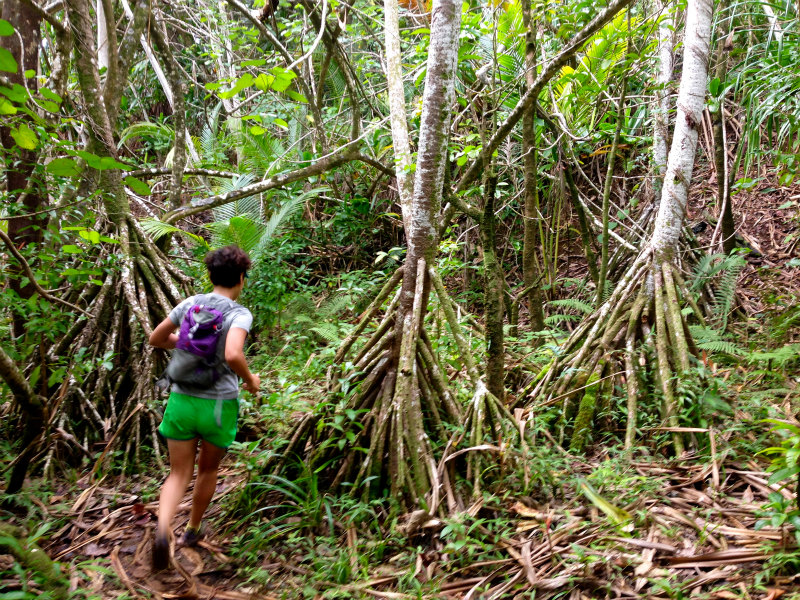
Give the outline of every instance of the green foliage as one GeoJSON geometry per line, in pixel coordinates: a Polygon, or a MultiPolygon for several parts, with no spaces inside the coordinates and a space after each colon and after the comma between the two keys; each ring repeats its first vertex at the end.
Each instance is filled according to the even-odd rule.
{"type": "MultiPolygon", "coordinates": [[[[763,421],[772,425],[772,433],[778,435],[782,438],[780,445],[766,448],[760,452],[767,455],[772,456],[771,464],[769,470],[772,474],[769,480],[769,484],[780,483],[784,484],[789,480],[795,478],[800,472],[800,426],[791,422],[775,419],[767,419],[763,421]]],[[[798,531],[798,541],[800,541],[800,480],[798,480],[796,493],[796,505],[789,518],[798,531]]]]}
{"type": "Polygon", "coordinates": [[[713,318],[718,324],[721,330],[725,331],[735,300],[736,284],[740,273],[746,264],[744,259],[738,252],[730,255],[719,254],[705,255],[700,259],[695,267],[690,290],[698,294],[706,285],[711,285],[714,290],[714,297],[712,305],[713,311],[713,318]]]}

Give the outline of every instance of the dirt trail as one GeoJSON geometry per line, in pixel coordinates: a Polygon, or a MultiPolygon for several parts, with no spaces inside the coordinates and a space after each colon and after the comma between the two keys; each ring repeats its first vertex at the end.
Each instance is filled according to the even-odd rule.
{"type": "Polygon", "coordinates": [[[219,501],[241,483],[241,476],[230,470],[221,471],[216,495],[209,511],[205,529],[205,538],[194,548],[178,547],[177,540],[187,524],[191,495],[191,486],[179,508],[174,524],[175,535],[171,541],[174,568],[154,573],[151,567],[151,547],[159,502],[141,503],[139,496],[113,488],[106,482],[92,485],[83,490],[72,506],[68,523],[52,537],[47,550],[50,556],[63,561],[108,559],[120,582],[114,581],[95,570],[85,570],[92,581],[92,589],[104,598],[114,598],[127,592],[135,598],[216,598],[222,600],[247,600],[254,598],[269,600],[269,596],[254,586],[245,584],[237,575],[235,561],[226,553],[230,542],[213,526],[220,512],[219,501]]]}

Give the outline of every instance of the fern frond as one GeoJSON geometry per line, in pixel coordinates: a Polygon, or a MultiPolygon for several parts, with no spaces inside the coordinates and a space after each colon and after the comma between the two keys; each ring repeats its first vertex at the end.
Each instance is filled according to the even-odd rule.
{"type": "Polygon", "coordinates": [[[323,187],[319,187],[311,190],[291,199],[274,212],[270,218],[265,224],[259,241],[253,251],[260,252],[269,244],[281,227],[285,225],[292,216],[298,212],[307,200],[316,197],[316,196],[329,190],[329,188],[323,187]]]}
{"type": "Polygon", "coordinates": [[[550,301],[548,304],[552,306],[564,308],[571,310],[575,310],[584,314],[590,314],[594,309],[591,305],[575,298],[566,298],[564,299],[550,301]]]}
{"type": "Polygon", "coordinates": [[[145,121],[132,124],[121,132],[119,144],[120,147],[127,141],[132,138],[143,137],[155,138],[166,143],[174,142],[174,133],[173,129],[161,123],[156,123],[145,121]]]}
{"type": "Polygon", "coordinates": [[[767,362],[771,363],[774,368],[781,368],[789,363],[800,359],[800,344],[787,344],[773,351],[767,352],[756,352],[752,353],[747,357],[747,361],[751,363],[760,363],[767,362]]]}
{"type": "Polygon", "coordinates": [[[549,316],[545,318],[545,324],[549,326],[553,326],[557,325],[562,322],[570,322],[579,321],[580,319],[579,315],[565,314],[555,314],[549,316]]]}
{"type": "Polygon", "coordinates": [[[741,349],[735,344],[732,342],[721,340],[715,340],[717,341],[697,342],[696,343],[697,348],[703,350],[714,353],[724,353],[739,357],[743,356],[747,353],[741,349]]]}
{"type": "Polygon", "coordinates": [[[333,324],[325,322],[310,328],[311,331],[330,343],[338,343],[341,341],[341,337],[338,328],[333,324]]]}

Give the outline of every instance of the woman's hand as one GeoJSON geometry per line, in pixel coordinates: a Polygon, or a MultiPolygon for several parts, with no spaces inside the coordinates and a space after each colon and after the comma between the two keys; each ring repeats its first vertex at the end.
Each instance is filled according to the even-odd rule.
{"type": "Polygon", "coordinates": [[[244,382],[243,387],[245,390],[253,394],[257,394],[260,390],[261,380],[259,374],[251,374],[250,380],[244,382]]]}

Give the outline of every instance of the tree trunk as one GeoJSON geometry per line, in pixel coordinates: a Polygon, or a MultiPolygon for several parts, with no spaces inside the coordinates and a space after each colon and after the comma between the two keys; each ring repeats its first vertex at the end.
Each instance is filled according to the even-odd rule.
{"type": "MultiPolygon", "coordinates": [[[[534,102],[523,116],[522,133],[522,150],[524,158],[524,176],[525,188],[523,217],[524,221],[523,236],[523,282],[527,291],[531,330],[538,331],[545,329],[543,303],[538,265],[536,253],[539,246],[538,225],[540,218],[539,209],[536,134],[535,124],[536,106],[534,102]]],[[[536,33],[529,2],[523,0],[522,5],[523,24],[526,36],[525,55],[525,77],[527,89],[532,89],[536,75],[536,33]]]]}
{"type": "Polygon", "coordinates": [[[497,257],[495,203],[497,176],[491,172],[485,179],[485,202],[483,216],[479,223],[481,242],[483,250],[485,297],[484,307],[486,322],[486,381],[488,390],[500,401],[504,401],[505,362],[503,322],[504,316],[504,279],[502,275],[502,268],[497,257]]]}
{"type": "Polygon", "coordinates": [[[672,259],[679,241],[685,217],[688,192],[692,176],[699,128],[702,122],[707,82],[710,46],[711,24],[713,5],[711,0],[690,0],[687,9],[686,33],[684,39],[684,56],[681,80],[677,102],[677,112],[673,135],[655,227],[652,237],[652,245],[657,259],[672,259]]]}
{"type": "Polygon", "coordinates": [[[15,401],[22,411],[24,424],[18,455],[11,474],[5,494],[15,495],[22,487],[34,450],[33,443],[40,437],[44,430],[46,422],[43,399],[36,394],[13,361],[0,346],[0,377],[6,384],[10,390],[15,401]]]}
{"type": "Polygon", "coordinates": [[[395,158],[395,167],[403,219],[406,236],[411,234],[411,206],[414,182],[411,167],[412,163],[408,131],[405,96],[402,75],[399,22],[399,12],[397,0],[384,0],[386,67],[392,134],[395,158]]]}
{"type": "MultiPolygon", "coordinates": [[[[537,402],[550,403],[556,398],[570,398],[593,373],[598,373],[602,362],[612,361],[611,372],[626,375],[617,382],[628,390],[628,420],[625,446],[631,447],[638,407],[637,402],[643,391],[639,385],[637,365],[653,364],[652,371],[663,402],[661,413],[666,425],[678,427],[682,400],[678,383],[689,372],[690,352],[697,356],[681,306],[681,301],[691,304],[695,317],[702,322],[702,316],[684,282],[677,262],[680,237],[682,231],[698,136],[697,127],[702,117],[707,78],[712,9],[712,0],[688,0],[683,69],[679,92],[677,116],[658,213],[651,238],[617,283],[608,299],[579,325],[529,393],[533,411],[537,402]]],[[[677,432],[673,436],[674,451],[680,456],[684,447],[682,436],[677,432]]],[[[588,425],[588,407],[577,426],[583,432],[588,425]]],[[[684,401],[693,401],[688,395],[684,401]]]]}
{"type": "MultiPolygon", "coordinates": [[[[276,471],[284,470],[288,456],[307,448],[309,463],[322,466],[331,488],[350,482],[352,491],[367,495],[370,489],[390,489],[393,496],[409,505],[422,506],[433,512],[439,504],[441,482],[434,458],[431,435],[442,441],[447,435],[443,422],[458,422],[462,413],[447,389],[447,384],[424,326],[432,280],[436,283],[440,303],[456,336],[459,332],[450,300],[433,267],[438,239],[435,217],[438,213],[442,195],[460,25],[461,3],[455,0],[438,0],[433,6],[428,64],[422,108],[416,170],[406,232],[408,248],[404,265],[387,283],[364,314],[360,323],[339,348],[329,373],[329,386],[332,394],[340,393],[343,383],[339,378],[344,359],[372,318],[382,310],[399,283],[400,288],[389,304],[376,330],[351,360],[358,372],[348,383],[355,392],[347,397],[347,406],[360,412],[358,425],[347,439],[342,438],[339,445],[332,443],[314,444],[307,441],[313,434],[318,416],[310,415],[298,425],[283,455],[267,467],[276,471]]],[[[324,440],[335,440],[342,434],[325,428],[320,434],[324,440]]],[[[397,122],[405,118],[398,99],[394,99],[397,122]]],[[[389,93],[402,93],[402,88],[396,84],[389,93]]],[[[468,371],[472,378],[476,371],[472,363],[468,371]]],[[[403,145],[395,140],[395,149],[403,145]]]]}
{"type": "MultiPolygon", "coordinates": [[[[9,219],[7,234],[17,248],[27,255],[26,246],[37,245],[42,241],[48,218],[46,213],[35,216],[27,216],[41,211],[47,204],[47,195],[38,177],[32,177],[39,159],[37,150],[20,147],[12,136],[12,129],[23,124],[27,127],[34,122],[27,114],[13,119],[5,116],[0,131],[0,141],[5,151],[6,187],[10,215],[18,214],[22,216],[9,219]]],[[[27,70],[38,71],[41,40],[41,16],[29,3],[19,0],[5,0],[0,7],[0,16],[11,24],[16,30],[15,35],[0,37],[0,45],[11,53],[18,65],[16,72],[6,74],[12,84],[26,85],[32,93],[36,92],[38,79],[34,77],[26,81],[23,73],[27,70]]],[[[22,285],[18,270],[10,270],[10,288],[24,300],[34,295],[34,288],[30,283],[22,285]]],[[[14,337],[22,336],[25,331],[25,320],[19,312],[13,312],[13,329],[14,337]]]]}
{"type": "Polygon", "coordinates": [[[671,104],[670,100],[671,92],[670,87],[673,78],[674,54],[674,19],[666,2],[662,0],[656,0],[655,7],[662,15],[658,30],[659,70],[657,78],[656,103],[654,114],[653,148],[654,194],[656,198],[660,197],[664,173],[666,169],[669,140],[669,117],[671,104]]]}
{"type": "MultiPolygon", "coordinates": [[[[713,114],[712,122],[715,156],[715,165],[717,180],[717,201],[719,209],[719,222],[712,237],[712,246],[715,245],[717,231],[721,231],[722,251],[726,254],[731,254],[737,245],[735,234],[735,227],[730,190],[732,178],[728,168],[727,145],[725,117],[725,96],[724,92],[727,69],[728,53],[730,49],[730,40],[727,35],[727,29],[725,21],[721,19],[718,25],[718,44],[715,69],[715,77],[719,82],[719,99],[716,110],[713,114]]],[[[724,12],[728,2],[722,1],[719,8],[720,12],[724,12]]]]}

